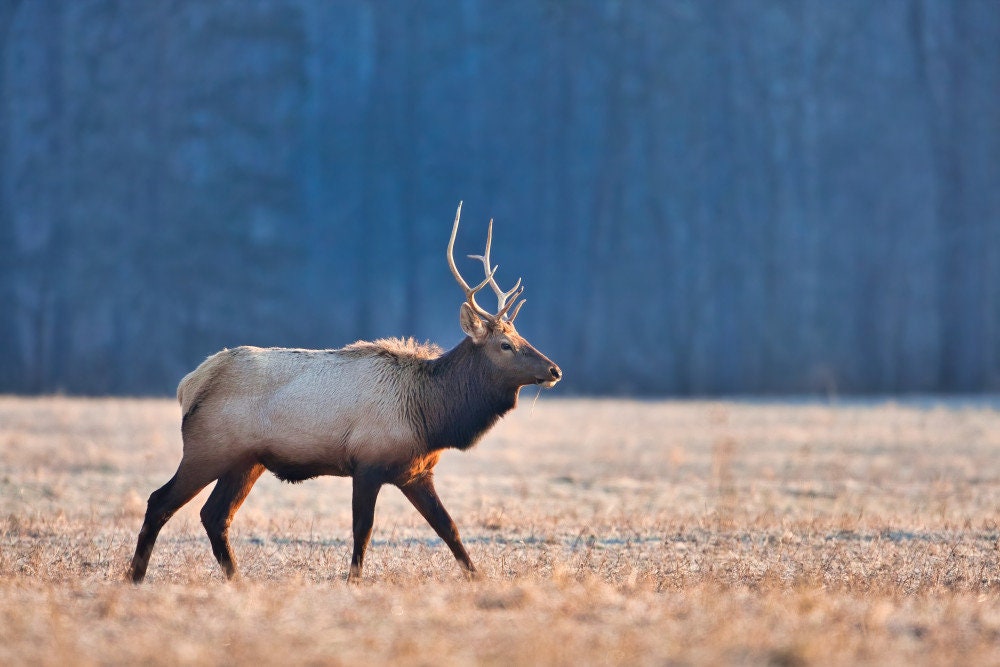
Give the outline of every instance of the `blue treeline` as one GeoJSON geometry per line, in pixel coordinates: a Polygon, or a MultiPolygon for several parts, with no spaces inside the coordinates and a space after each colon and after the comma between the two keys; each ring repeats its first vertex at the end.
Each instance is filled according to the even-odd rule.
{"type": "Polygon", "coordinates": [[[169,393],[184,373],[217,348],[245,344],[334,348],[360,338],[411,335],[449,346],[458,341],[460,294],[445,265],[444,250],[456,204],[465,200],[459,254],[481,253],[488,219],[496,218],[494,253],[504,285],[523,275],[528,300],[517,322],[522,333],[563,367],[565,393],[690,394],[805,392],[992,391],[1000,389],[1000,4],[994,0],[667,0],[660,2],[544,0],[259,0],[120,2],[109,0],[0,0],[0,392],[169,393]]]}

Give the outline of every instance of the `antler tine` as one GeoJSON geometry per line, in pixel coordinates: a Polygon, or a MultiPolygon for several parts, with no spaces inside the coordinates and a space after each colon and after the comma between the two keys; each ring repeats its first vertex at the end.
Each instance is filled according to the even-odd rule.
{"type": "Polygon", "coordinates": [[[487,270],[487,275],[486,279],[474,287],[470,288],[468,284],[462,277],[455,263],[453,255],[453,251],[459,225],[462,202],[459,202],[447,251],[447,258],[449,266],[456,280],[460,285],[465,293],[467,302],[479,316],[490,321],[496,321],[496,317],[478,305],[475,299],[475,294],[492,281],[496,268],[491,271],[487,270]]]}
{"type": "Polygon", "coordinates": [[[483,263],[486,274],[491,277],[489,282],[498,299],[498,308],[499,312],[496,318],[500,319],[507,310],[505,307],[508,303],[508,299],[517,292],[519,294],[519,287],[523,291],[521,287],[522,278],[519,278],[512,288],[505,292],[492,277],[498,269],[499,265],[491,267],[490,260],[490,255],[492,238],[493,220],[491,219],[489,223],[485,250],[483,255],[468,255],[469,258],[479,260],[483,263]]]}
{"type": "Polygon", "coordinates": [[[509,323],[513,323],[519,312],[522,307],[526,301],[526,299],[523,299],[516,305],[508,319],[509,323]]]}
{"type": "MultiPolygon", "coordinates": [[[[522,287],[514,292],[514,298],[503,306],[500,309],[496,316],[498,320],[503,318],[509,309],[513,306],[517,299],[524,290],[524,288],[522,287]]],[[[513,321],[513,317],[510,317],[508,321],[513,321]]]]}

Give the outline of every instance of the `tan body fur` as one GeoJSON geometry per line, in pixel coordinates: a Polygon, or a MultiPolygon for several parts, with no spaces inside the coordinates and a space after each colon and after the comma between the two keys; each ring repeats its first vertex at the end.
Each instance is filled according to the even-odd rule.
{"type": "Polygon", "coordinates": [[[313,466],[327,474],[349,475],[361,464],[397,464],[429,453],[404,410],[425,372],[423,362],[441,355],[439,347],[398,340],[384,340],[373,343],[360,343],[337,350],[295,350],[279,348],[242,347],[214,354],[181,381],[177,391],[183,414],[190,415],[192,434],[199,442],[198,448],[185,448],[185,457],[196,457],[205,468],[226,468],[235,456],[313,466]]]}

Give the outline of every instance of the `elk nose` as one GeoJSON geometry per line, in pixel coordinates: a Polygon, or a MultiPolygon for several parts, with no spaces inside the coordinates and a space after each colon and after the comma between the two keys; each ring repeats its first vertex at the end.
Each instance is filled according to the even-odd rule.
{"type": "Polygon", "coordinates": [[[556,366],[552,366],[549,370],[552,378],[557,380],[561,378],[561,373],[560,369],[556,366]]]}

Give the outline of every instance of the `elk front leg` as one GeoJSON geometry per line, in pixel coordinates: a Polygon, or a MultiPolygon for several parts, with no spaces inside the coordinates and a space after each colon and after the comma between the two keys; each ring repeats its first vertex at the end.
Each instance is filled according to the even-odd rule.
{"type": "Polygon", "coordinates": [[[434,487],[432,474],[428,473],[418,477],[399,487],[403,493],[447,545],[470,579],[477,577],[477,571],[461,541],[458,529],[441,502],[434,487]]]}
{"type": "Polygon", "coordinates": [[[383,476],[371,471],[358,471],[353,478],[353,493],[352,500],[354,545],[351,565],[348,577],[348,582],[360,580],[364,557],[371,535],[377,497],[384,480],[383,476]]]}

